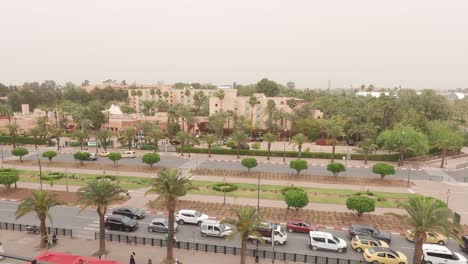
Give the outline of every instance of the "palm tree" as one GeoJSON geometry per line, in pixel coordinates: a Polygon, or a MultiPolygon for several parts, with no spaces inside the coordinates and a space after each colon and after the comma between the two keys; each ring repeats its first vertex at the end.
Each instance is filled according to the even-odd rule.
{"type": "Polygon", "coordinates": [[[216,94],[216,98],[217,96],[220,101],[220,108],[221,112],[223,110],[223,106],[222,103],[225,96],[225,94],[224,90],[219,90],[216,94]]]}
{"type": "Polygon", "coordinates": [[[181,197],[186,195],[188,191],[198,189],[193,186],[189,177],[183,177],[179,170],[173,169],[169,169],[167,170],[162,170],[156,177],[152,179],[151,188],[144,195],[153,194],[157,194],[160,196],[154,201],[159,201],[164,203],[168,211],[168,223],[169,221],[168,234],[167,253],[166,257],[167,261],[173,261],[174,258],[173,253],[173,246],[172,242],[174,238],[174,224],[175,220],[174,213],[176,208],[177,200],[181,197]]]}
{"type": "Polygon", "coordinates": [[[277,110],[275,101],[271,99],[270,98],[267,102],[267,105],[265,109],[266,112],[268,117],[267,124],[268,132],[271,132],[273,125],[273,119],[275,115],[277,110]]]}
{"type": "Polygon", "coordinates": [[[239,234],[241,239],[241,264],[246,264],[246,259],[247,243],[250,237],[252,237],[260,242],[264,242],[261,234],[257,230],[257,226],[261,225],[261,221],[255,209],[251,207],[242,207],[238,209],[232,209],[237,219],[232,219],[228,218],[221,221],[223,223],[235,225],[236,227],[228,238],[232,238],[234,235],[239,234]]]}
{"type": "Polygon", "coordinates": [[[35,149],[37,149],[37,141],[38,137],[40,137],[43,131],[41,127],[40,126],[36,126],[30,129],[30,133],[32,136],[34,140],[35,149]]]}
{"type": "Polygon", "coordinates": [[[191,110],[188,106],[184,105],[179,105],[177,108],[178,115],[181,119],[182,129],[182,131],[186,131],[185,126],[186,128],[187,123],[187,119],[188,121],[193,115],[191,110]]]}
{"type": "Polygon", "coordinates": [[[369,153],[371,153],[377,150],[378,148],[378,147],[374,142],[374,140],[370,138],[367,138],[362,141],[358,143],[358,147],[362,149],[365,155],[365,159],[364,164],[368,164],[368,157],[369,153]]]}
{"type": "Polygon", "coordinates": [[[239,153],[241,145],[247,142],[248,138],[248,136],[244,131],[238,130],[233,133],[231,138],[232,142],[236,145],[237,153],[237,158],[240,158],[240,154],[239,153]]]}
{"type": "Polygon", "coordinates": [[[6,116],[8,119],[9,124],[11,121],[11,117],[13,116],[13,112],[10,106],[6,104],[1,104],[0,107],[0,115],[2,116],[6,116]]]}
{"type": "Polygon", "coordinates": [[[211,157],[211,150],[212,144],[216,143],[218,139],[216,135],[214,134],[207,134],[203,136],[202,139],[208,145],[208,149],[209,157],[211,157]]]}
{"type": "Polygon", "coordinates": [[[277,140],[278,136],[269,132],[264,135],[263,134],[263,138],[267,143],[267,147],[268,153],[267,160],[270,160],[271,152],[271,144],[277,140]]]}
{"type": "Polygon", "coordinates": [[[18,128],[19,128],[17,124],[13,123],[9,123],[7,126],[8,131],[12,141],[13,148],[16,148],[16,139],[18,132],[18,128]]]}
{"type": "Polygon", "coordinates": [[[183,131],[179,131],[176,136],[177,141],[179,141],[181,145],[181,156],[184,156],[184,149],[187,144],[188,144],[189,138],[189,134],[187,132],[183,131]]]}
{"type": "Polygon", "coordinates": [[[251,120],[250,137],[252,138],[253,125],[253,121],[254,109],[255,106],[258,102],[257,98],[253,95],[249,98],[249,101],[248,102],[251,107],[251,120]]]}
{"type": "Polygon", "coordinates": [[[128,149],[131,150],[131,146],[134,139],[136,133],[136,129],[133,127],[129,127],[122,129],[120,135],[122,141],[128,143],[128,149]]]}
{"type": "Polygon", "coordinates": [[[344,132],[343,128],[338,122],[332,121],[331,122],[327,122],[327,123],[325,126],[325,130],[328,137],[332,139],[332,150],[331,163],[334,163],[334,157],[336,146],[336,140],[338,137],[342,137],[345,135],[344,132]]]}
{"type": "Polygon", "coordinates": [[[158,150],[158,141],[164,137],[164,134],[159,127],[155,126],[145,133],[146,138],[147,138],[153,141],[154,147],[154,151],[157,152],[158,150]]]}
{"type": "Polygon", "coordinates": [[[96,136],[102,145],[102,146],[104,149],[104,151],[107,151],[107,148],[110,144],[111,139],[114,134],[113,133],[113,132],[104,128],[103,128],[98,131],[97,130],[96,136]]]}
{"type": "Polygon", "coordinates": [[[77,139],[80,144],[80,150],[84,149],[83,148],[84,141],[90,137],[86,131],[78,130],[73,133],[72,138],[77,139]]]}
{"type": "Polygon", "coordinates": [[[46,217],[52,222],[52,217],[49,211],[52,207],[57,206],[62,204],[58,198],[56,194],[49,195],[46,191],[39,190],[37,191],[32,191],[32,197],[24,199],[22,201],[18,206],[15,215],[17,220],[18,219],[30,213],[35,213],[37,217],[40,221],[40,229],[39,227],[40,235],[40,247],[44,248],[46,245],[46,240],[44,239],[46,236],[46,217]]]}
{"type": "Polygon", "coordinates": [[[305,134],[300,133],[292,137],[292,142],[294,143],[294,147],[296,146],[298,147],[299,155],[299,159],[301,159],[301,152],[303,144],[306,143],[308,138],[304,135],[305,134]]]}
{"type": "Polygon", "coordinates": [[[421,263],[422,255],[422,246],[426,238],[426,232],[434,232],[444,234],[456,238],[455,230],[460,231],[460,226],[454,223],[454,213],[438,200],[432,197],[418,196],[410,197],[407,202],[400,205],[408,214],[404,220],[412,227],[414,234],[415,249],[412,263],[416,264],[421,263]]]}
{"type": "Polygon", "coordinates": [[[64,130],[62,128],[58,127],[54,127],[50,132],[52,137],[53,136],[56,137],[57,145],[57,150],[61,149],[60,148],[60,137],[62,137],[64,133],[64,130]]]}
{"type": "Polygon", "coordinates": [[[82,205],[83,209],[92,206],[96,206],[96,210],[99,217],[99,234],[100,244],[98,253],[103,254],[106,252],[105,239],[105,226],[104,217],[107,211],[108,206],[113,202],[123,200],[123,195],[126,191],[119,186],[108,181],[104,179],[99,180],[92,180],[86,185],[82,187],[78,190],[78,203],[82,205]]]}
{"type": "Polygon", "coordinates": [[[216,134],[217,134],[218,138],[223,139],[224,125],[226,122],[226,118],[224,114],[224,112],[218,112],[214,114],[210,116],[209,115],[208,121],[209,119],[208,125],[212,131],[216,134]]]}

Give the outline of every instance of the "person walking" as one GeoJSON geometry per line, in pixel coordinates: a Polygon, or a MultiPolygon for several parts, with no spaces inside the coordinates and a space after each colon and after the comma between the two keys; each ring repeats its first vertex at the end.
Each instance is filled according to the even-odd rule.
{"type": "Polygon", "coordinates": [[[147,262],[147,264],[152,264],[152,261],[150,257],[147,262]]]}
{"type": "Polygon", "coordinates": [[[135,252],[131,252],[133,253],[131,254],[129,264],[135,264],[135,260],[134,255],[135,257],[135,252]]]}

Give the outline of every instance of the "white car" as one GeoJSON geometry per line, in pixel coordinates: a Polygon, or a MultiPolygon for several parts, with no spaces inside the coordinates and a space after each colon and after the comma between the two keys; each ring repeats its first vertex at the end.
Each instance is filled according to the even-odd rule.
{"type": "MultiPolygon", "coordinates": [[[[0,243],[0,253],[5,253],[4,249],[1,242],[0,243]]],[[[0,260],[1,260],[5,257],[2,256],[0,256],[0,260]]]]}
{"type": "Polygon", "coordinates": [[[461,263],[466,264],[467,260],[464,256],[458,253],[453,252],[444,246],[431,244],[423,244],[423,259],[422,263],[429,264],[443,263],[446,264],[459,264],[461,263]]]}
{"type": "Polygon", "coordinates": [[[214,220],[206,220],[202,222],[201,227],[201,232],[203,236],[211,236],[220,237],[224,238],[228,236],[232,233],[232,228],[224,224],[222,224],[218,221],[214,220]]]}
{"type": "Polygon", "coordinates": [[[310,231],[309,234],[309,246],[313,251],[320,249],[336,251],[340,253],[346,251],[347,247],[347,243],[343,239],[333,236],[331,233],[319,231],[310,231]]]}
{"type": "Polygon", "coordinates": [[[122,158],[135,158],[136,156],[136,152],[134,151],[126,151],[121,154],[122,156],[122,158]]]}
{"type": "Polygon", "coordinates": [[[209,217],[205,214],[203,214],[195,210],[180,210],[177,214],[175,219],[180,224],[178,225],[182,225],[185,223],[189,223],[194,224],[201,225],[203,221],[208,220],[209,217]]]}

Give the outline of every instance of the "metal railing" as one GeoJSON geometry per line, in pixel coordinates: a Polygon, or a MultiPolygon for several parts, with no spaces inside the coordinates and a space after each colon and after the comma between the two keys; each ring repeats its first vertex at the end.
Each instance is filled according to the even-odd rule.
{"type": "Polygon", "coordinates": [[[467,168],[468,167],[468,163],[464,163],[456,165],[456,169],[460,169],[467,168]]]}
{"type": "MultiPolygon", "coordinates": [[[[14,223],[0,222],[0,230],[6,230],[19,231],[24,232],[22,231],[27,231],[27,226],[35,226],[39,231],[39,226],[37,225],[30,225],[18,224],[14,223]]],[[[72,238],[73,233],[71,229],[67,229],[54,227],[46,227],[46,232],[49,234],[55,233],[55,234],[63,236],[67,236],[71,238],[72,238]]]]}
{"type": "MultiPolygon", "coordinates": [[[[247,256],[255,257],[257,252],[259,257],[260,258],[269,259],[273,259],[281,261],[289,261],[306,263],[327,264],[362,264],[366,261],[317,256],[304,254],[283,252],[259,249],[258,252],[254,249],[247,249],[247,256]]],[[[238,247],[208,244],[193,242],[174,241],[174,247],[178,249],[192,250],[213,253],[237,255],[241,255],[241,248],[238,247]]],[[[138,245],[146,245],[162,247],[166,247],[168,242],[164,239],[134,236],[118,234],[106,233],[104,238],[109,241],[138,245]]],[[[99,239],[99,233],[95,232],[95,240],[99,239]]]]}

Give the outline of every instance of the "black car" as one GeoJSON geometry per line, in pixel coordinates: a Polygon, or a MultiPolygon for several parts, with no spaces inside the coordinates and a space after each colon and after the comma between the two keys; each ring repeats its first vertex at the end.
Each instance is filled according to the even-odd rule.
{"type": "Polygon", "coordinates": [[[390,243],[391,241],[391,234],[383,232],[377,229],[370,225],[362,224],[351,224],[349,228],[349,232],[350,238],[352,238],[356,235],[364,236],[368,236],[381,240],[385,241],[386,243],[390,243]]]}
{"type": "Polygon", "coordinates": [[[119,230],[128,232],[137,230],[138,228],[138,222],[125,216],[119,215],[112,215],[105,218],[105,228],[108,230],[119,230]]]}
{"type": "Polygon", "coordinates": [[[468,253],[468,235],[464,235],[464,237],[463,235],[461,239],[460,248],[461,248],[463,252],[468,253]]]}
{"type": "Polygon", "coordinates": [[[115,208],[112,212],[113,215],[119,215],[126,216],[133,219],[143,219],[145,216],[145,211],[137,208],[129,207],[118,207],[120,208],[115,208]]]}

